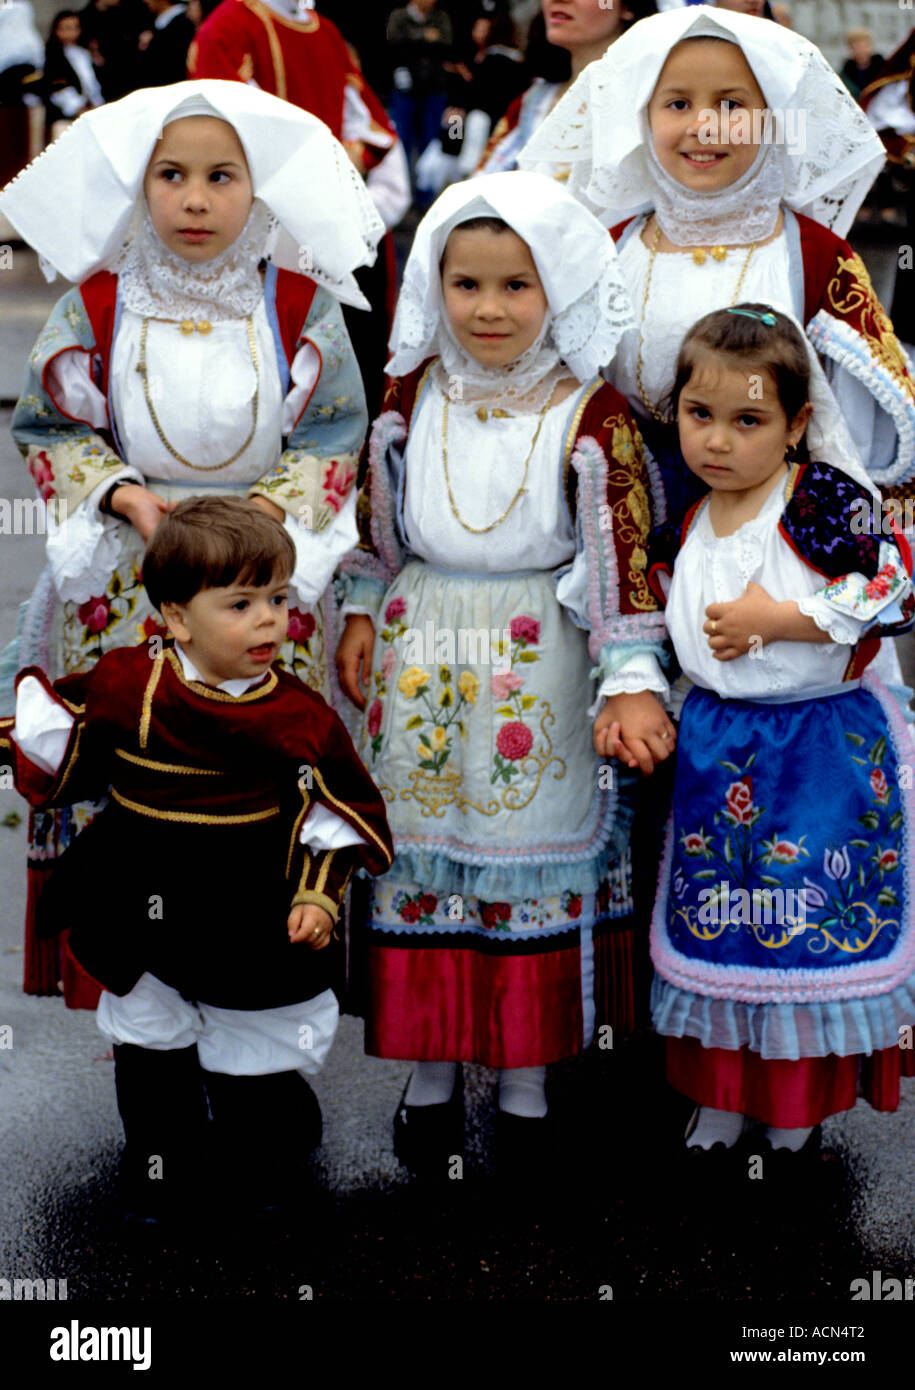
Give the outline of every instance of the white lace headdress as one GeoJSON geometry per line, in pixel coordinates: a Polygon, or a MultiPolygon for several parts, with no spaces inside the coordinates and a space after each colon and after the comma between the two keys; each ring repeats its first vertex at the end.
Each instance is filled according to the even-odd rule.
{"type": "Polygon", "coordinates": [[[446,373],[460,376],[464,397],[491,394],[496,387],[512,398],[527,395],[563,362],[580,381],[589,380],[611,361],[622,335],[635,321],[612,241],[601,224],[551,178],[516,171],[489,175],[447,188],[420,222],[405,269],[390,345],[392,356],[387,369],[392,376],[403,376],[431,355],[438,354],[446,373]],[[474,218],[487,216],[502,219],[529,247],[548,302],[548,314],[536,342],[515,362],[501,369],[483,368],[457,343],[447,318],[442,297],[440,266],[448,236],[455,227],[474,218]]]}
{"type": "MultiPolygon", "coordinates": [[[[209,114],[228,122],[237,133],[248,162],[256,202],[240,242],[245,241],[244,260],[265,255],[279,267],[308,275],[345,302],[368,307],[351,273],[358,266],[371,264],[384,228],[363,183],[343,148],[323,122],[285,101],[246,84],[212,79],[141,90],[84,114],[0,193],[0,210],[41,257],[49,279],[57,272],[77,284],[99,269],[115,269],[124,264],[130,239],[148,235],[144,222],[143,178],[157,139],[167,123],[184,115],[209,114]],[[260,246],[247,245],[257,235],[260,246]]],[[[194,263],[198,278],[209,263],[194,263]]],[[[221,255],[230,260],[238,242],[221,255]]]]}
{"type": "Polygon", "coordinates": [[[666,233],[680,244],[752,239],[782,201],[845,236],[869,188],[883,164],[885,151],[866,117],[818,49],[802,36],[770,21],[703,5],[670,11],[638,21],[585,70],[528,142],[520,158],[521,167],[555,174],[568,170],[568,188],[608,226],[641,212],[657,209],[666,233]],[[646,108],[670,50],[684,38],[717,37],[740,46],[772,112],[781,115],[780,144],[763,145],[752,169],[736,184],[717,193],[690,193],[660,169],[648,136],[646,108]]]}

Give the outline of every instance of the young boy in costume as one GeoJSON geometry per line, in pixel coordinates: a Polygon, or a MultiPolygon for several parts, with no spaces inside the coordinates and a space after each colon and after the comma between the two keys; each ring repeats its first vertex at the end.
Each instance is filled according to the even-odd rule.
{"type": "Polygon", "coordinates": [[[70,927],[70,947],[80,965],[104,987],[97,1014],[100,1031],[114,1047],[118,1101],[127,1140],[123,1171],[127,1211],[154,1220],[193,1190],[193,1170],[210,1106],[222,1145],[218,1169],[246,1184],[256,1207],[274,1206],[293,1179],[295,1157],[320,1137],[320,1111],[303,1075],[320,1070],[334,1036],[339,1011],[333,991],[333,930],[345,886],[356,868],[383,874],[393,857],[382,799],[358,758],[342,723],[320,696],[273,663],[286,636],[288,591],[295,549],[282,525],[247,501],[210,496],[181,502],[156,528],[143,562],[143,582],[174,640],[110,651],[89,671],[51,683],[37,667],[18,675],[16,717],[0,722],[0,742],[15,749],[17,786],[35,806],[61,805],[110,790],[110,802],[63,857],[41,900],[39,929],[46,934],[70,927]]]}

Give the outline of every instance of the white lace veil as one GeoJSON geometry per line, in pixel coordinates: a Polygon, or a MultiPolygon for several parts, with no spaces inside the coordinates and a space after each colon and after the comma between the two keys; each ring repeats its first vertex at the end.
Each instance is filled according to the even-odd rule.
{"type": "Polygon", "coordinates": [[[141,90],[84,114],[0,193],[0,210],[40,256],[49,280],[57,273],[78,284],[97,270],[122,264],[128,240],[141,230],[143,176],[163,126],[184,115],[210,114],[228,122],[237,132],[248,162],[256,202],[243,237],[262,227],[264,244],[257,250],[282,268],[307,274],[345,303],[368,307],[351,273],[358,266],[371,264],[384,228],[363,183],[344,150],[323,122],[285,101],[246,84],[219,80],[200,80],[141,90]]]}
{"type": "Polygon", "coordinates": [[[446,373],[460,375],[464,399],[499,391],[511,398],[525,396],[563,362],[580,381],[588,381],[611,361],[621,336],[635,321],[613,244],[602,225],[553,180],[541,175],[514,171],[489,175],[447,188],[419,224],[405,270],[390,343],[389,375],[403,376],[431,355],[439,355],[446,373]],[[484,216],[501,218],[529,247],[548,301],[548,315],[536,342],[514,363],[501,369],[483,368],[462,349],[450,329],[441,294],[441,261],[450,231],[465,221],[484,216]]]}
{"type": "MultiPolygon", "coordinates": [[[[520,157],[521,168],[569,177],[567,187],[608,226],[657,206],[666,189],[646,149],[646,107],[671,48],[687,37],[713,36],[740,46],[773,113],[780,113],[782,142],[769,159],[757,158],[746,187],[703,195],[683,191],[682,202],[676,200],[675,213],[701,217],[706,206],[716,232],[695,241],[724,240],[721,218],[741,219],[740,199],[748,215],[761,194],[762,205],[775,197],[844,236],[884,160],[883,146],[864,114],[818,49],[804,37],[770,21],[703,5],[670,11],[638,21],[610,47],[605,55],[588,66],[528,142],[520,157]],[[713,202],[736,192],[738,201],[716,210],[713,202]]],[[[679,192],[675,180],[671,179],[667,194],[679,192]]]]}

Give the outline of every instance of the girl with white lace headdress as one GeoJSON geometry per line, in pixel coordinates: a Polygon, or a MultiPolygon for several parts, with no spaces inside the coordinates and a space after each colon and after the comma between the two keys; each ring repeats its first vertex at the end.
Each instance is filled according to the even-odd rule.
{"type": "Polygon", "coordinates": [[[667,1079],[700,1107],[686,1135],[690,1149],[732,1148],[749,1117],[768,1126],[765,1138],[773,1150],[812,1152],[820,1120],[854,1105],[859,1089],[877,1110],[897,1109],[900,1074],[912,1074],[911,1055],[898,1045],[915,1020],[915,926],[909,861],[914,811],[908,729],[885,688],[865,671],[882,634],[908,630],[912,617],[911,553],[904,539],[859,531],[854,521],[879,505],[879,494],[850,452],[846,428],[820,378],[799,322],[763,303],[744,303],[708,314],[691,327],[680,350],[671,400],[685,461],[705,491],[679,527],[653,539],[651,583],[665,600],[667,625],[681,666],[693,682],[680,721],[673,805],[652,930],[654,1024],[667,1041],[667,1079]]]}
{"type": "Polygon", "coordinates": [[[631,903],[624,799],[602,758],[614,728],[626,742],[630,765],[648,771],[674,748],[673,728],[652,692],[665,686],[656,662],[662,628],[644,577],[648,498],[641,443],[623,399],[597,375],[632,318],[611,242],[600,225],[555,182],[536,175],[507,172],[453,187],[442,195],[417,229],[396,314],[385,409],[369,437],[369,475],[360,503],[364,542],[343,565],[350,584],[347,627],[337,656],[341,685],[366,712],[361,750],[387,801],[398,856],[368,918],[368,1052],[417,1061],[397,1119],[398,1152],[408,1160],[452,1150],[462,1113],[458,1063],[472,1060],[500,1069],[499,1104],[503,1127],[545,1118],[545,1064],[578,1052],[607,1017],[624,1026],[631,1015],[631,903]],[[591,675],[599,673],[607,702],[590,729],[591,675]]]}
{"type": "Polygon", "coordinates": [[[522,167],[567,173],[569,189],[613,231],[639,322],[618,351],[610,377],[631,403],[661,468],[654,502],[674,514],[684,499],[682,463],[661,403],[670,391],[677,348],[687,327],[703,312],[745,299],[765,300],[797,315],[815,347],[868,473],[883,489],[899,489],[915,478],[915,379],[859,258],[843,239],[883,160],[883,150],[863,113],[813,43],[784,27],[739,13],[697,5],[639,22],[588,69],[530,140],[521,159],[522,167]]]}
{"type": "MultiPolygon", "coordinates": [[[[165,636],[139,578],[140,557],[158,518],[183,497],[209,489],[244,495],[284,522],[297,547],[289,630],[280,661],[327,697],[333,689],[325,651],[335,642],[335,609],[328,585],[338,560],[355,540],[355,466],[367,423],[362,383],[342,318],[340,301],[365,305],[351,271],[372,261],[382,225],[344,150],[319,120],[259,90],[231,82],[197,81],[138,92],[83,116],[0,195],[2,212],[40,256],[50,279],[59,273],[77,285],[58,302],[30,357],[25,388],[13,417],[13,433],[49,511],[48,566],[22,615],[19,637],[3,659],[7,679],[25,664],[39,664],[54,677],[85,669],[111,648],[165,636]]],[[[32,829],[30,907],[52,862],[92,813],[86,808],[36,817],[32,829]]],[[[27,933],[26,987],[30,992],[55,993],[62,968],[54,952],[27,933]]],[[[64,958],[68,1002],[94,1007],[97,989],[69,972],[64,958]]]]}

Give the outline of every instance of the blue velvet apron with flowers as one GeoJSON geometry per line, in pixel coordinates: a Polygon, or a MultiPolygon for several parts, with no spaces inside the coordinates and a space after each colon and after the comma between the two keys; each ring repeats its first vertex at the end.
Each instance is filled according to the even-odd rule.
{"type": "Polygon", "coordinates": [[[672,815],[652,933],[652,956],[660,978],[695,994],[756,1004],[805,1003],[873,997],[891,992],[915,971],[915,937],[908,863],[912,829],[912,768],[915,750],[875,692],[852,683],[828,694],[780,703],[722,699],[705,689],[695,688],[685,702],[678,743],[678,763],[672,815]]]}

